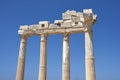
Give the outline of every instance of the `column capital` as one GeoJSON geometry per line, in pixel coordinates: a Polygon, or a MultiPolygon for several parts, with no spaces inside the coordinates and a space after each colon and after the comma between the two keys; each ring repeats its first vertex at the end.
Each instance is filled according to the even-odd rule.
{"type": "Polygon", "coordinates": [[[20,35],[21,43],[26,43],[28,36],[24,35],[20,35]]]}
{"type": "Polygon", "coordinates": [[[28,35],[20,35],[20,38],[23,39],[27,39],[28,37],[28,35]]]}
{"type": "Polygon", "coordinates": [[[88,32],[93,32],[93,30],[92,29],[88,29],[86,30],[85,28],[85,33],[88,32]]]}
{"type": "Polygon", "coordinates": [[[69,37],[70,33],[63,33],[63,40],[68,41],[69,41],[69,37]]]}
{"type": "Polygon", "coordinates": [[[84,28],[85,32],[91,32],[92,30],[92,25],[85,25],[84,28]]]}
{"type": "Polygon", "coordinates": [[[41,42],[43,42],[47,40],[47,36],[49,35],[46,34],[41,34],[41,42]]]}

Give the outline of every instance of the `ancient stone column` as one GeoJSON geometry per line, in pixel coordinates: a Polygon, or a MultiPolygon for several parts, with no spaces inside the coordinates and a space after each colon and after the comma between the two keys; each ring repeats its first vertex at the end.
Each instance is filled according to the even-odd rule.
{"type": "Polygon", "coordinates": [[[41,35],[41,39],[40,43],[41,41],[40,46],[40,60],[39,71],[38,80],[46,80],[46,72],[47,64],[47,60],[46,49],[47,39],[47,35],[43,34],[41,35]]]}
{"type": "Polygon", "coordinates": [[[70,80],[70,59],[69,46],[69,34],[65,33],[64,35],[63,33],[63,53],[62,66],[62,80],[70,80]]]}
{"type": "Polygon", "coordinates": [[[26,49],[26,41],[27,37],[25,36],[23,36],[21,35],[20,47],[18,59],[18,63],[16,76],[16,80],[24,80],[24,73],[25,63],[26,49]]]}
{"type": "Polygon", "coordinates": [[[85,33],[85,54],[86,52],[85,57],[86,71],[86,80],[96,80],[95,68],[94,63],[94,57],[93,50],[92,37],[92,30],[87,30],[85,33]]]}

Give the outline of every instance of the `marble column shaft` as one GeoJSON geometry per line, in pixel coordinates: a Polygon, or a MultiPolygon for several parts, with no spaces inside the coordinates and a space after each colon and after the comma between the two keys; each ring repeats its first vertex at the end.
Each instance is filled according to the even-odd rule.
{"type": "Polygon", "coordinates": [[[21,36],[20,47],[18,59],[18,63],[16,75],[16,80],[24,80],[24,72],[25,64],[26,50],[26,41],[27,37],[25,36],[21,36]]]}
{"type": "Polygon", "coordinates": [[[39,71],[38,80],[46,80],[46,75],[47,61],[47,56],[46,51],[47,39],[47,35],[43,34],[41,36],[40,51],[40,60],[39,71]]]}
{"type": "Polygon", "coordinates": [[[62,80],[70,80],[70,57],[69,44],[69,34],[63,34],[63,55],[62,68],[62,80]]]}
{"type": "Polygon", "coordinates": [[[85,32],[85,51],[86,55],[85,53],[85,58],[86,72],[86,80],[96,80],[95,68],[94,63],[94,55],[93,50],[92,37],[92,32],[93,31],[89,30],[85,32]]]}

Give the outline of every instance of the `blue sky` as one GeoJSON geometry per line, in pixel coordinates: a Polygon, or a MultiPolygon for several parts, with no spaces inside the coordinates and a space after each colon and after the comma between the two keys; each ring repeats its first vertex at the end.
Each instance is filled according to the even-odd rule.
{"type": "MultiPolygon", "coordinates": [[[[46,20],[50,21],[51,23],[56,19],[62,19],[62,13],[69,9],[70,10],[82,11],[85,8],[92,8],[94,12],[94,13],[98,15],[98,19],[94,26],[93,27],[93,42],[95,58],[95,62],[96,70],[97,80],[120,80],[120,48],[120,23],[120,1],[118,0],[0,0],[0,80],[15,80],[16,72],[18,57],[20,38],[17,32],[19,28],[20,25],[25,25],[38,24],[39,21],[46,20]]],[[[47,80],[61,80],[62,54],[62,35],[51,35],[48,37],[47,52],[47,80]]],[[[70,37],[70,47],[71,69],[71,80],[85,80],[85,72],[84,53],[85,55],[84,46],[84,34],[72,34],[70,37]]],[[[40,36],[34,36],[29,38],[28,39],[27,44],[25,74],[25,80],[37,80],[38,76],[39,62],[39,58],[40,52],[39,54],[40,46],[40,36]]]]}

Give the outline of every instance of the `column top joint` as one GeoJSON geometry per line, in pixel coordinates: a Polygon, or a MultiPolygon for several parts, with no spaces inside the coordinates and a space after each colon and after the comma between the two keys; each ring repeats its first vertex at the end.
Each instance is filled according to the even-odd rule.
{"type": "Polygon", "coordinates": [[[41,42],[43,42],[47,41],[47,38],[48,34],[42,34],[40,35],[41,37],[41,42]]]}
{"type": "Polygon", "coordinates": [[[62,36],[66,37],[70,35],[70,33],[68,32],[62,34],[64,35],[62,36]]]}
{"type": "Polygon", "coordinates": [[[28,35],[20,35],[21,38],[26,39],[30,36],[28,35]]]}
{"type": "Polygon", "coordinates": [[[69,37],[70,33],[63,33],[63,40],[65,41],[69,41],[69,37]]]}

